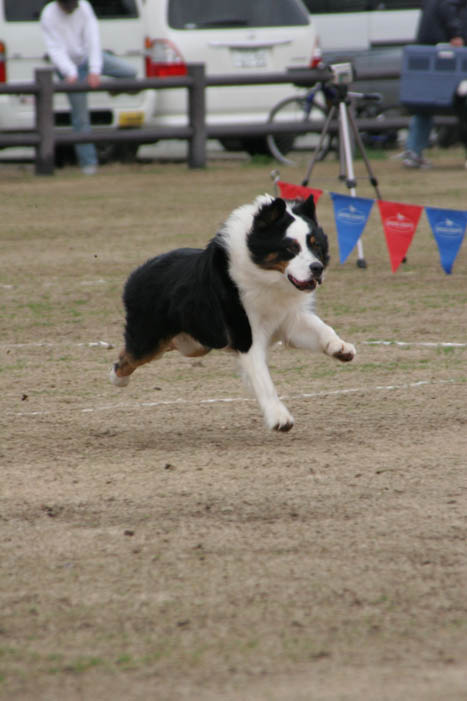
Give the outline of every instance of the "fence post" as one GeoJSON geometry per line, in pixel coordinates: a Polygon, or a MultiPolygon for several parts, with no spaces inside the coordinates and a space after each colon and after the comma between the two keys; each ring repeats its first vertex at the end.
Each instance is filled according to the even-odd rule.
{"type": "Polygon", "coordinates": [[[192,136],[189,140],[188,151],[188,164],[190,168],[204,168],[206,165],[206,123],[205,68],[204,64],[188,64],[188,75],[193,79],[193,83],[188,89],[188,97],[189,101],[188,108],[189,123],[193,130],[192,136]]]}
{"type": "Polygon", "coordinates": [[[54,172],[54,139],[53,88],[53,69],[45,68],[47,69],[36,69],[35,74],[35,81],[39,89],[35,97],[36,105],[36,127],[39,137],[39,143],[36,147],[35,170],[36,174],[43,175],[52,175],[54,172]]]}

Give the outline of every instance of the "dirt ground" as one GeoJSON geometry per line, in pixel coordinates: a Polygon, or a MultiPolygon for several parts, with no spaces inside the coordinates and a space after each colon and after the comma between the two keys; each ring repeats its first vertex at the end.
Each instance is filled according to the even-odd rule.
{"type": "MultiPolygon", "coordinates": [[[[266,432],[257,405],[239,379],[234,357],[219,352],[191,361],[174,353],[137,371],[127,389],[117,390],[106,379],[122,338],[121,289],[128,272],[148,257],[179,245],[204,245],[231,209],[271,189],[270,163],[218,160],[201,172],[189,172],[184,164],[154,163],[104,167],[96,178],[84,178],[70,167],[51,178],[36,178],[29,167],[0,166],[1,255],[0,278],[1,479],[0,498],[0,698],[18,701],[148,701],[343,701],[462,701],[467,699],[467,413],[467,242],[462,248],[450,277],[444,273],[424,214],[406,263],[392,275],[376,208],[363,238],[368,269],[358,270],[354,257],[339,266],[330,197],[323,195],[317,211],[330,237],[333,260],[318,297],[318,313],[359,350],[355,362],[343,365],[324,357],[277,347],[271,353],[272,377],[297,422],[290,434],[266,432]]],[[[384,199],[462,209],[466,202],[466,178],[461,153],[436,152],[434,170],[408,174],[392,159],[374,161],[384,199]]],[[[319,165],[312,185],[344,192],[336,177],[337,165],[331,160],[319,165]]],[[[299,183],[303,171],[283,168],[282,179],[299,183]]],[[[373,196],[364,180],[358,194],[373,196]]]]}

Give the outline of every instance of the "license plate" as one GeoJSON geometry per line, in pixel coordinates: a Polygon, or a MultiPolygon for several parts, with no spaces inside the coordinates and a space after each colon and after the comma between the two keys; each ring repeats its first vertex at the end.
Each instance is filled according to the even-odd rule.
{"type": "Polygon", "coordinates": [[[119,114],[118,122],[118,126],[123,128],[126,127],[142,127],[144,123],[144,113],[141,111],[127,111],[119,114]]]}
{"type": "Polygon", "coordinates": [[[267,64],[267,54],[265,49],[236,49],[232,51],[233,65],[237,68],[256,68],[265,67],[267,64]]]}

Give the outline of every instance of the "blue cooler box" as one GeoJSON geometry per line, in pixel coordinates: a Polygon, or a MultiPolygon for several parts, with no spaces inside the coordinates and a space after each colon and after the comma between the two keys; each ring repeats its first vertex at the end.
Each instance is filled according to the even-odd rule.
{"type": "Polygon", "coordinates": [[[459,83],[463,80],[467,80],[467,47],[453,47],[448,44],[440,44],[435,46],[413,45],[404,47],[400,88],[400,102],[410,111],[444,114],[453,112],[453,103],[459,83]]]}

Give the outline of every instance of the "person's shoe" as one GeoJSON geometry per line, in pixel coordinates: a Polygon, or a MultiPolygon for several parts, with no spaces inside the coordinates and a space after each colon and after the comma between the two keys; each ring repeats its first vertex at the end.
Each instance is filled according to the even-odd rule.
{"type": "Polygon", "coordinates": [[[94,175],[97,173],[97,166],[95,165],[89,165],[81,167],[81,171],[82,173],[89,176],[94,175]]]}
{"type": "Polygon", "coordinates": [[[421,156],[419,157],[420,167],[422,169],[428,169],[432,168],[432,162],[426,159],[421,156]]]}
{"type": "Polygon", "coordinates": [[[391,160],[403,160],[409,152],[406,150],[403,151],[398,153],[390,156],[391,160]]]}
{"type": "Polygon", "coordinates": [[[409,168],[420,168],[420,160],[418,156],[414,152],[410,151],[406,151],[403,155],[402,163],[404,167],[409,168]]]}
{"type": "Polygon", "coordinates": [[[424,169],[431,168],[431,163],[422,157],[418,155],[412,151],[406,151],[403,155],[403,161],[402,159],[403,166],[407,168],[418,169],[424,169]]]}

